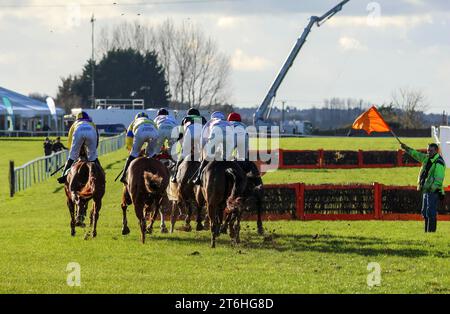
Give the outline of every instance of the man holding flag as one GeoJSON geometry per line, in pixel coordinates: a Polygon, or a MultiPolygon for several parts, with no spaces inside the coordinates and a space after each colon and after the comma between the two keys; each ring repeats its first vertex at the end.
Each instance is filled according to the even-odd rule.
{"type": "Polygon", "coordinates": [[[417,189],[422,192],[422,212],[425,222],[425,232],[435,232],[437,227],[437,209],[439,201],[445,199],[445,192],[443,186],[446,165],[443,158],[439,154],[439,146],[434,143],[429,144],[427,154],[419,152],[402,143],[384,120],[374,105],[371,108],[359,116],[352,125],[352,129],[360,129],[365,130],[369,135],[373,132],[391,132],[393,136],[397,139],[403,149],[414,159],[422,163],[422,167],[419,176],[417,189]]]}
{"type": "Polygon", "coordinates": [[[444,199],[445,193],[443,185],[445,174],[445,168],[446,168],[444,160],[438,152],[440,147],[434,143],[428,145],[427,154],[419,152],[402,143],[401,147],[413,158],[423,164],[419,174],[417,189],[423,193],[422,202],[422,212],[425,222],[425,232],[436,232],[437,224],[437,209],[439,201],[444,199]]]}

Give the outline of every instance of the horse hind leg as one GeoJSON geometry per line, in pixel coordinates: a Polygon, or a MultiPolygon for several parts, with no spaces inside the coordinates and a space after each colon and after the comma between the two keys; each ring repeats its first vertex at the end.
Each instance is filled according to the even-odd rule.
{"type": "Polygon", "coordinates": [[[258,200],[257,204],[258,208],[257,219],[257,230],[259,235],[263,235],[264,234],[264,230],[262,220],[262,205],[260,200],[258,200]]]}
{"type": "Polygon", "coordinates": [[[93,225],[92,236],[94,239],[97,235],[97,224],[99,216],[99,213],[102,205],[102,201],[100,200],[96,200],[95,202],[94,200],[93,210],[94,208],[93,215],[93,225]]]}
{"type": "Polygon", "coordinates": [[[176,201],[172,201],[171,204],[171,222],[170,233],[172,234],[174,231],[175,225],[177,218],[176,214],[177,210],[179,210],[178,206],[178,202],[176,201]]]}
{"type": "Polygon", "coordinates": [[[76,233],[75,228],[76,223],[75,220],[75,206],[72,200],[68,199],[67,201],[67,205],[69,209],[69,211],[71,218],[70,224],[71,230],[71,236],[75,236],[76,233]]]}
{"type": "Polygon", "coordinates": [[[130,206],[131,202],[131,201],[127,192],[126,188],[124,188],[123,196],[122,198],[122,202],[121,206],[123,215],[122,224],[123,224],[122,231],[122,235],[128,235],[130,232],[130,230],[128,226],[127,217],[127,209],[129,204],[130,206]]]}
{"type": "Polygon", "coordinates": [[[168,233],[168,230],[165,223],[165,208],[166,210],[169,206],[170,202],[168,198],[167,197],[163,197],[162,202],[161,200],[159,211],[160,215],[161,223],[160,227],[161,233],[168,233]]]}

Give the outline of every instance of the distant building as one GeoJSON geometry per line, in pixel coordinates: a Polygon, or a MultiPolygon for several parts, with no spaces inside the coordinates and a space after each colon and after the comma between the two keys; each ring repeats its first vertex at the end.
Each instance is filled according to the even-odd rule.
{"type": "Polygon", "coordinates": [[[47,103],[39,101],[15,92],[2,87],[0,87],[0,131],[27,131],[31,132],[40,131],[58,131],[62,132],[64,129],[63,116],[64,118],[64,110],[57,107],[55,116],[52,115],[47,103]]]}

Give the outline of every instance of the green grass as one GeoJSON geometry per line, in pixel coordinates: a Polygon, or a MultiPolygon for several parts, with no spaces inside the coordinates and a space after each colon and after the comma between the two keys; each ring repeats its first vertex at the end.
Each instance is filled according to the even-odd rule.
{"type": "MultiPolygon", "coordinates": [[[[397,150],[401,147],[393,137],[381,138],[373,138],[369,137],[365,138],[351,137],[341,137],[337,138],[321,137],[315,137],[311,138],[281,138],[278,147],[289,150],[315,150],[319,149],[332,150],[397,150]]],[[[402,140],[408,145],[417,148],[426,148],[428,143],[432,142],[431,138],[406,138],[402,140]]],[[[266,141],[260,141],[261,144],[267,144],[266,141]]],[[[256,141],[251,141],[254,146],[256,141]]]]}
{"type": "MultiPolygon", "coordinates": [[[[209,232],[161,234],[157,229],[144,246],[140,244],[136,218],[131,207],[129,213],[130,235],[123,237],[121,233],[120,184],[112,182],[123,165],[125,154],[121,151],[104,156],[100,159],[107,173],[107,192],[100,215],[97,239],[84,240],[84,229],[78,229],[75,237],[70,237],[69,216],[62,188],[53,179],[19,193],[12,199],[5,198],[0,204],[0,293],[251,293],[450,293],[450,248],[447,236],[450,232],[450,223],[439,221],[437,234],[423,234],[421,222],[346,222],[301,222],[295,221],[265,222],[266,237],[258,236],[255,230],[256,222],[243,222],[242,243],[236,247],[232,246],[227,236],[220,236],[216,249],[209,249],[209,232]],[[81,265],[81,287],[70,287],[66,285],[67,265],[72,261],[81,265]],[[380,263],[382,280],[380,287],[369,288],[366,283],[368,274],[367,265],[371,262],[380,263]]],[[[369,176],[379,182],[386,176],[388,181],[400,179],[413,185],[419,168],[395,169],[399,173],[393,174],[394,169],[303,171],[280,171],[264,176],[265,182],[301,181],[322,183],[322,180],[337,182],[370,180],[369,176]]],[[[11,147],[22,152],[25,148],[14,142],[0,146],[0,154],[9,158],[25,158],[22,153],[15,155],[11,147]]],[[[30,142],[24,146],[38,144],[38,148],[29,148],[29,155],[42,149],[40,142],[30,142]]]]}
{"type": "MultiPolygon", "coordinates": [[[[416,186],[418,173],[420,168],[416,167],[403,167],[399,168],[377,168],[355,169],[319,169],[315,170],[303,169],[298,169],[280,170],[268,173],[264,175],[264,183],[268,184],[285,183],[292,183],[303,182],[309,184],[321,184],[330,183],[334,184],[345,183],[372,183],[376,182],[388,185],[399,185],[401,186],[412,185],[416,186]]],[[[450,185],[450,169],[447,169],[444,184],[446,186],[450,185]]]]}

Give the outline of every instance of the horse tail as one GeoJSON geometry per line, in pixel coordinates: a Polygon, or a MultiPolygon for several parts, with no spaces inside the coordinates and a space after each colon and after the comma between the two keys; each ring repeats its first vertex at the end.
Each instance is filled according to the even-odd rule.
{"type": "Polygon", "coordinates": [[[90,198],[95,194],[96,190],[96,184],[97,170],[95,164],[92,162],[88,162],[87,165],[89,172],[89,174],[88,179],[86,184],[83,188],[79,193],[79,196],[83,198],[90,198]]]}
{"type": "Polygon", "coordinates": [[[242,195],[246,186],[247,182],[247,178],[238,172],[238,171],[235,167],[231,167],[226,169],[225,174],[232,180],[233,184],[232,189],[230,195],[227,200],[227,206],[228,210],[232,211],[241,205],[242,205],[242,195]]]}
{"type": "Polygon", "coordinates": [[[144,174],[144,179],[146,190],[150,193],[158,193],[160,190],[162,183],[163,179],[160,175],[154,174],[150,172],[145,171],[144,174]]]}

